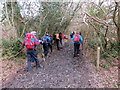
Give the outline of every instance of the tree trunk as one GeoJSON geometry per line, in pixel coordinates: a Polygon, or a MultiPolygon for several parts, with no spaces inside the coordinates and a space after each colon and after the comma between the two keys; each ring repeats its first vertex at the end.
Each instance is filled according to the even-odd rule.
{"type": "Polygon", "coordinates": [[[9,18],[8,11],[7,4],[6,0],[5,1],[5,11],[6,13],[5,14],[8,22],[10,26],[12,26],[9,18]]]}
{"type": "Polygon", "coordinates": [[[14,7],[13,9],[14,5],[14,1],[13,3],[12,0],[11,0],[11,4],[12,14],[12,23],[13,27],[15,27],[14,24],[14,7]]]}
{"type": "MultiPolygon", "coordinates": [[[[119,59],[118,70],[120,76],[120,2],[118,4],[118,26],[117,30],[118,42],[119,47],[118,54],[118,61],[119,59]]],[[[118,79],[118,83],[120,83],[120,77],[118,79]]],[[[118,87],[120,87],[120,84],[118,84],[118,87]]]]}
{"type": "MultiPolygon", "coordinates": [[[[118,25],[117,32],[118,40],[119,50],[120,48],[120,3],[118,3],[119,7],[118,5],[118,25]]],[[[120,49],[118,52],[119,56],[118,58],[120,61],[120,49]]]]}

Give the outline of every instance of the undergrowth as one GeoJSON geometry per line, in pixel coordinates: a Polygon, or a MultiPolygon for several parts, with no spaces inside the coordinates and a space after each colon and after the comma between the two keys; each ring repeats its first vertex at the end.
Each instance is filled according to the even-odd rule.
{"type": "MultiPolygon", "coordinates": [[[[110,42],[109,47],[108,45],[106,49],[106,47],[104,48],[103,46],[104,51],[101,50],[100,55],[100,66],[108,70],[109,70],[110,67],[115,65],[114,62],[116,60],[117,60],[119,55],[118,54],[118,50],[120,50],[119,46],[118,48],[118,43],[116,42],[110,42]]],[[[96,41],[98,40],[93,39],[89,41],[88,44],[89,48],[93,49],[96,53],[97,51],[98,43],[100,43],[96,41]]],[[[96,60],[94,60],[93,63],[96,67],[96,60]]]]}
{"type": "Polygon", "coordinates": [[[22,51],[23,47],[22,44],[22,40],[19,38],[13,39],[15,38],[12,38],[8,40],[2,40],[2,57],[4,61],[6,59],[15,60],[15,58],[21,57],[25,57],[25,55],[22,51]]]}

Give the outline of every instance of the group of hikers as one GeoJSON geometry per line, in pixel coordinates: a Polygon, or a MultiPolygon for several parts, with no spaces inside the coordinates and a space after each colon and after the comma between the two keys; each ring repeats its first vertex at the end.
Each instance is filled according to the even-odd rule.
{"type": "MultiPolygon", "coordinates": [[[[32,33],[26,33],[25,38],[22,44],[24,46],[26,46],[27,64],[28,64],[27,69],[28,73],[31,69],[31,62],[35,62],[36,64],[36,68],[42,67],[41,66],[38,59],[37,54],[37,48],[36,48],[40,43],[43,47],[43,52],[45,57],[47,57],[49,52],[52,52],[53,50],[52,51],[53,47],[52,49],[53,39],[56,44],[57,50],[60,50],[62,45],[63,48],[64,44],[64,40],[67,39],[68,39],[65,34],[64,34],[60,32],[56,34],[50,35],[47,31],[44,36],[39,38],[39,39],[36,38],[36,34],[38,34],[34,31],[30,32],[32,33]]],[[[80,49],[80,45],[83,45],[83,41],[81,33],[73,31],[74,32],[70,33],[71,40],[73,41],[74,45],[74,56],[72,57],[75,57],[79,55],[80,49]]]]}

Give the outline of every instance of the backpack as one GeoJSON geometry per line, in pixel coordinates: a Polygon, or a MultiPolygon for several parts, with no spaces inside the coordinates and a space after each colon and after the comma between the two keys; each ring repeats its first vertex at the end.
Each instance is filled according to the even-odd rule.
{"type": "Polygon", "coordinates": [[[46,44],[51,42],[51,40],[49,36],[44,36],[42,40],[43,40],[43,43],[47,43],[46,44]]]}
{"type": "Polygon", "coordinates": [[[75,35],[74,38],[74,42],[80,42],[80,36],[79,35],[75,35]]]}
{"type": "Polygon", "coordinates": [[[35,40],[33,36],[29,33],[27,33],[26,36],[25,41],[25,45],[27,49],[34,49],[35,47],[35,40]]]}
{"type": "Polygon", "coordinates": [[[59,34],[54,34],[56,35],[56,39],[60,39],[59,36],[59,34]]]}
{"type": "Polygon", "coordinates": [[[48,43],[52,43],[52,38],[50,37],[48,37],[48,43]]]}

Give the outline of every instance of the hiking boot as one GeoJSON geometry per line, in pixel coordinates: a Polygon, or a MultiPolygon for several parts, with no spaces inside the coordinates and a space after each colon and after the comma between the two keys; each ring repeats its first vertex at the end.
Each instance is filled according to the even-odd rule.
{"type": "Polygon", "coordinates": [[[41,65],[37,66],[36,65],[36,69],[41,68],[41,65]]]}
{"type": "Polygon", "coordinates": [[[73,58],[77,56],[75,55],[74,53],[73,58]]]}
{"type": "Polygon", "coordinates": [[[43,55],[46,57],[47,57],[47,54],[43,55]]]}
{"type": "Polygon", "coordinates": [[[48,53],[47,58],[50,57],[50,53],[48,53]]]}
{"type": "Polygon", "coordinates": [[[57,48],[57,50],[60,50],[60,48],[57,48]]]}
{"type": "Polygon", "coordinates": [[[79,54],[76,55],[79,56],[79,54]]]}
{"type": "Polygon", "coordinates": [[[43,68],[45,66],[41,65],[40,64],[40,68],[43,68]]]}
{"type": "Polygon", "coordinates": [[[31,71],[27,69],[26,71],[29,72],[31,71]]]}

